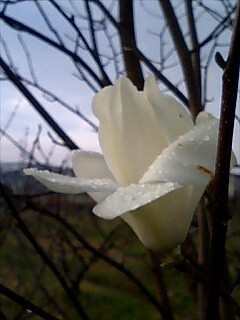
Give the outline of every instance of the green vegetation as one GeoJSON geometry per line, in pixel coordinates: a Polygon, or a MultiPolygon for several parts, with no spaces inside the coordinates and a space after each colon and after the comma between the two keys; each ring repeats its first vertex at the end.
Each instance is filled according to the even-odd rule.
{"type": "MultiPolygon", "coordinates": [[[[160,319],[158,311],[134,284],[116,268],[105,262],[93,253],[89,252],[60,222],[53,218],[46,216],[44,209],[38,213],[33,210],[22,211],[21,215],[31,231],[64,276],[70,286],[72,285],[78,297],[82,303],[90,319],[107,320],[115,319],[126,320],[151,320],[160,319]]],[[[147,287],[154,296],[158,298],[158,292],[157,283],[152,271],[152,263],[149,254],[132,232],[121,220],[108,221],[100,220],[90,213],[92,203],[86,198],[70,197],[62,195],[51,195],[34,201],[39,208],[52,210],[54,214],[63,216],[78,233],[84,237],[94,248],[99,249],[129,270],[147,287]]],[[[1,236],[0,265],[1,271],[1,282],[13,290],[61,319],[65,319],[65,315],[72,320],[79,319],[71,303],[53,275],[18,229],[8,212],[2,206],[1,211],[4,227],[1,236]]],[[[176,316],[176,320],[185,319],[197,320],[196,285],[189,285],[189,279],[182,273],[176,270],[173,264],[178,262],[180,256],[162,268],[163,276],[167,287],[172,307],[176,316]]],[[[26,313],[21,307],[1,295],[0,302],[0,308],[9,319],[39,319],[39,317],[26,313]]],[[[228,251],[231,274],[234,274],[239,263],[239,253],[240,241],[239,237],[230,237],[228,243],[228,251]]],[[[234,292],[236,299],[240,298],[239,286],[234,292]]],[[[169,256],[169,261],[176,258],[169,256]]]]}

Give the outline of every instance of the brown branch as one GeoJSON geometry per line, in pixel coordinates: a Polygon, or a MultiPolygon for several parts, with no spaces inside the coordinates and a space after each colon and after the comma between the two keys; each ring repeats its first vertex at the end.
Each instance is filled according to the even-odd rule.
{"type": "MultiPolygon", "coordinates": [[[[73,18],[68,16],[56,1],[52,0],[50,0],[50,2],[53,6],[64,18],[70,24],[82,41],[86,48],[86,49],[91,55],[95,61],[102,75],[102,86],[111,84],[111,81],[108,76],[104,69],[104,68],[100,59],[100,56],[98,52],[97,44],[95,38],[93,27],[93,21],[90,21],[90,28],[92,36],[94,45],[94,49],[91,48],[83,35],[81,31],[75,22],[73,18]]],[[[91,13],[88,14],[90,15],[89,20],[92,20],[91,13]]],[[[89,6],[88,2],[87,0],[88,8],[89,6]]],[[[89,7],[89,12],[90,12],[90,8],[89,7]]]]}
{"type": "Polygon", "coordinates": [[[108,76],[104,69],[104,67],[102,63],[100,58],[101,56],[99,52],[96,34],[95,33],[94,22],[90,5],[88,0],[85,0],[85,3],[88,16],[88,23],[92,41],[93,47],[90,51],[98,66],[102,74],[103,81],[105,85],[110,85],[111,83],[111,81],[108,76]]]}
{"type": "Polygon", "coordinates": [[[152,270],[155,277],[156,284],[158,289],[159,297],[160,302],[172,316],[173,318],[173,315],[168,294],[167,288],[165,283],[163,274],[161,268],[160,262],[161,264],[161,262],[159,258],[155,253],[151,252],[150,251],[150,255],[152,263],[152,270]]]}
{"type": "Polygon", "coordinates": [[[6,191],[4,186],[0,182],[0,191],[3,198],[9,211],[17,223],[18,227],[26,238],[36,251],[37,253],[49,268],[59,282],[69,299],[71,301],[79,315],[84,320],[89,320],[89,319],[84,310],[80,302],[74,293],[65,280],[62,275],[53,262],[48,256],[41,246],[39,244],[35,238],[22,219],[17,210],[6,191]]]}
{"type": "MultiPolygon", "coordinates": [[[[188,274],[192,274],[193,278],[202,284],[208,285],[208,279],[204,270],[203,269],[198,263],[196,258],[193,258],[193,255],[191,251],[190,255],[181,245],[181,253],[185,260],[184,261],[177,264],[175,264],[176,269],[180,271],[188,274]]],[[[234,311],[236,315],[240,317],[240,306],[238,302],[232,297],[230,292],[228,292],[225,288],[221,287],[220,290],[220,294],[224,301],[234,308],[234,311]]]]}
{"type": "MultiPolygon", "coordinates": [[[[29,310],[35,314],[43,319],[50,320],[59,320],[59,319],[45,311],[41,308],[31,302],[18,294],[9,288],[4,285],[0,283],[0,294],[7,297],[9,299],[22,306],[24,309],[29,310]]],[[[2,317],[2,315],[0,311],[0,316],[2,317]]],[[[2,319],[6,319],[8,318],[0,318],[2,319]]]]}
{"type": "Polygon", "coordinates": [[[208,283],[208,292],[206,304],[206,309],[205,320],[216,319],[216,320],[220,319],[219,310],[219,302],[220,288],[224,269],[225,257],[225,248],[227,228],[229,219],[230,219],[228,211],[228,190],[230,163],[232,140],[236,106],[240,59],[240,5],[238,5],[229,53],[225,69],[223,75],[223,88],[219,136],[217,152],[215,187],[215,205],[213,219],[212,241],[209,266],[208,283]]]}
{"type": "Polygon", "coordinates": [[[177,51],[178,55],[180,61],[186,84],[186,88],[188,93],[189,101],[189,107],[192,114],[195,119],[197,115],[202,110],[200,90],[198,83],[198,79],[195,78],[195,74],[193,68],[191,54],[187,47],[179,24],[173,8],[171,2],[168,0],[158,0],[163,12],[169,28],[170,33],[177,51]]]}
{"type": "Polygon", "coordinates": [[[202,96],[202,87],[201,74],[200,51],[199,44],[196,27],[192,4],[193,0],[185,0],[186,11],[187,13],[187,17],[189,28],[190,38],[192,50],[193,50],[191,54],[192,58],[192,62],[193,70],[197,83],[199,90],[200,100],[202,96]],[[195,51],[195,48],[199,48],[197,49],[195,51]]]}
{"type": "Polygon", "coordinates": [[[122,49],[127,75],[132,82],[136,85],[139,90],[142,90],[144,85],[144,80],[142,71],[139,59],[134,52],[134,48],[137,48],[135,34],[134,23],[133,0],[123,0],[119,2],[120,18],[120,25],[122,29],[128,32],[129,37],[125,37],[123,33],[120,33],[120,37],[121,41],[122,49]]]}
{"type": "Polygon", "coordinates": [[[19,76],[18,74],[19,79],[23,82],[32,87],[36,88],[41,91],[41,92],[46,100],[52,102],[57,102],[65,108],[81,118],[84,122],[88,124],[93,130],[97,132],[98,130],[98,126],[92,121],[83,113],[81,111],[79,107],[75,106],[75,108],[73,108],[73,107],[58,96],[44,87],[39,84],[40,83],[35,83],[32,81],[22,76],[19,76]]]}
{"type": "Polygon", "coordinates": [[[102,82],[102,81],[92,69],[93,68],[90,68],[88,64],[75,53],[69,50],[64,46],[56,42],[42,34],[36,30],[12,18],[7,16],[2,12],[0,12],[0,19],[1,19],[9,26],[14,29],[31,35],[53,47],[68,55],[73,61],[81,66],[96,82],[101,87],[102,87],[107,84],[102,82]]]}
{"type": "Polygon", "coordinates": [[[114,260],[109,256],[105,254],[101,251],[92,246],[89,242],[85,240],[83,236],[74,228],[63,217],[48,210],[43,208],[36,207],[33,202],[29,202],[31,209],[54,219],[65,227],[84,247],[87,250],[110,265],[115,268],[129,279],[137,287],[159,312],[164,320],[174,320],[165,308],[165,307],[161,305],[155,297],[135,275],[121,263],[114,260]]]}
{"type": "Polygon", "coordinates": [[[38,112],[45,120],[50,126],[61,138],[64,142],[67,147],[72,150],[74,149],[78,149],[78,147],[68,136],[63,130],[47,112],[35,98],[31,93],[23,84],[20,80],[18,76],[12,71],[2,58],[0,58],[0,65],[8,77],[10,81],[14,84],[25,97],[38,112]]]}
{"type": "MultiPolygon", "coordinates": [[[[162,74],[151,62],[138,48],[133,46],[133,43],[131,43],[135,56],[143,62],[153,73],[172,93],[176,95],[176,96],[184,105],[188,107],[189,105],[188,100],[181,91],[162,74]]],[[[121,27],[121,26],[99,0],[88,0],[96,4],[100,10],[104,13],[109,20],[115,27],[118,31],[118,32],[123,34],[124,37],[128,38],[129,41],[131,41],[131,38],[129,38],[128,32],[122,28],[121,27]]]]}

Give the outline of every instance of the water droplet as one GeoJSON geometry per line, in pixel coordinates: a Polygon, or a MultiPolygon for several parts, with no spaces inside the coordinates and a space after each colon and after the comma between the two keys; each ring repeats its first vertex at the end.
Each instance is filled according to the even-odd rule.
{"type": "Polygon", "coordinates": [[[206,136],[202,139],[205,141],[209,141],[210,139],[210,137],[208,136],[206,136]]]}

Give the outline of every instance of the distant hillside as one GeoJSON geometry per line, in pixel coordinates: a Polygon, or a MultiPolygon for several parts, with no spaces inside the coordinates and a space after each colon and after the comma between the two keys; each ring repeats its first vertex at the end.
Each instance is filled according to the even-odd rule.
{"type": "Polygon", "coordinates": [[[3,173],[11,171],[19,170],[24,168],[26,167],[25,163],[21,162],[4,162],[0,163],[0,174],[3,173]]]}
{"type": "MultiPolygon", "coordinates": [[[[48,190],[31,176],[27,176],[23,173],[23,169],[27,167],[26,164],[18,162],[11,162],[9,163],[0,163],[0,176],[1,182],[12,190],[14,194],[24,194],[22,193],[32,194],[46,191],[48,190]]],[[[47,170],[72,176],[73,174],[72,170],[68,168],[61,169],[61,168],[50,166],[35,166],[39,169],[43,170],[47,170]]]]}

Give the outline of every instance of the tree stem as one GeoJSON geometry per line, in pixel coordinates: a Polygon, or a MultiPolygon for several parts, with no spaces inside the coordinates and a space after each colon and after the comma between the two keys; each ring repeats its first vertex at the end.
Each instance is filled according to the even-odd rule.
{"type": "Polygon", "coordinates": [[[238,5],[229,53],[225,69],[223,75],[223,88],[219,136],[217,152],[216,168],[215,187],[215,205],[213,214],[212,241],[210,251],[210,259],[208,269],[208,284],[206,306],[205,315],[204,319],[207,320],[220,320],[219,304],[220,290],[225,262],[225,247],[228,222],[230,218],[228,211],[228,190],[230,163],[232,144],[232,140],[236,105],[239,74],[240,56],[240,5],[238,5]]]}

